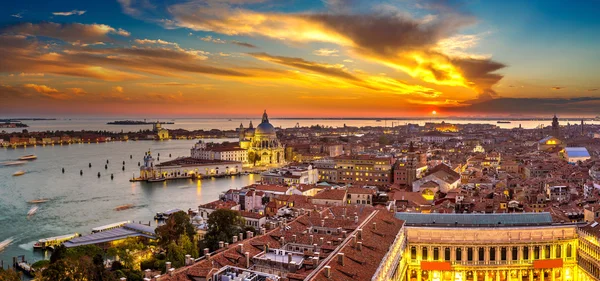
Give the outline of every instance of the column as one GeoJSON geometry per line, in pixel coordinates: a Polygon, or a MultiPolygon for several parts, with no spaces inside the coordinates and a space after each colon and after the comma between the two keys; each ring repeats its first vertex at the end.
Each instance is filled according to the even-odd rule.
{"type": "Polygon", "coordinates": [[[488,264],[489,262],[489,254],[490,250],[489,250],[490,248],[489,247],[485,247],[484,250],[484,260],[485,264],[488,264]]]}
{"type": "MultiPolygon", "coordinates": [[[[452,248],[451,246],[450,261],[453,262],[451,261],[456,261],[456,248],[454,245],[452,248]]],[[[445,254],[445,249],[444,251],[444,256],[445,254]]]]}
{"type": "Polygon", "coordinates": [[[531,269],[529,270],[528,271],[529,281],[533,281],[533,270],[531,269]]]}
{"type": "Polygon", "coordinates": [[[489,278],[489,272],[487,269],[485,272],[484,281],[490,281],[489,278]]]}
{"type": "Polygon", "coordinates": [[[523,248],[522,246],[518,246],[517,251],[518,251],[517,254],[517,258],[520,264],[522,261],[523,257],[522,252],[523,248]]]}
{"type": "Polygon", "coordinates": [[[476,271],[473,271],[473,281],[478,281],[477,279],[478,277],[478,273],[480,272],[476,271]]]}
{"type": "Polygon", "coordinates": [[[422,269],[421,271],[420,266],[417,271],[417,281],[422,281],[422,269]]]}
{"type": "Polygon", "coordinates": [[[555,270],[553,267],[551,270],[551,281],[555,281],[555,270]]]}
{"type": "Polygon", "coordinates": [[[506,270],[506,281],[512,281],[511,274],[511,270],[506,270]]]}
{"type": "Polygon", "coordinates": [[[496,281],[500,281],[500,272],[501,271],[497,270],[495,272],[495,279],[496,281]]]}
{"type": "Polygon", "coordinates": [[[544,274],[545,276],[544,271],[542,268],[540,271],[540,281],[544,281],[545,279],[544,274]]]}

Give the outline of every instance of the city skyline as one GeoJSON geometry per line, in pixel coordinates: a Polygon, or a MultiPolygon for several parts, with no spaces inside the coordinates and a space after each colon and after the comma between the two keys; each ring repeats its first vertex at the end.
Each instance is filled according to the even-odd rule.
{"type": "Polygon", "coordinates": [[[600,21],[595,16],[600,8],[597,2],[527,1],[372,1],[350,0],[304,1],[236,0],[176,1],[163,2],[120,0],[105,2],[63,1],[49,5],[39,1],[6,3],[0,18],[0,110],[3,116],[164,116],[183,117],[248,117],[266,108],[273,117],[392,117],[433,116],[433,110],[440,116],[546,116],[556,113],[565,117],[594,117],[600,102],[597,66],[600,61],[594,46],[598,44],[600,21]]]}

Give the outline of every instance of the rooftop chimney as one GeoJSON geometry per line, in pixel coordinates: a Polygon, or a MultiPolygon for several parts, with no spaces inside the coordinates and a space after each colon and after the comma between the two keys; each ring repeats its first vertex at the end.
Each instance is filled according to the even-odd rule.
{"type": "Polygon", "coordinates": [[[357,235],[359,240],[362,240],[362,229],[358,229],[357,231],[357,235]]]}
{"type": "Polygon", "coordinates": [[[293,235],[292,236],[292,242],[295,243],[297,242],[297,235],[295,234],[293,235]]]}
{"type": "Polygon", "coordinates": [[[187,265],[191,265],[192,264],[191,259],[191,255],[187,254],[186,256],[185,254],[185,263],[186,267],[187,265]]]}
{"type": "Polygon", "coordinates": [[[150,269],[146,269],[144,272],[144,276],[146,280],[147,278],[149,281],[152,276],[151,275],[151,271],[150,269]]]}
{"type": "Polygon", "coordinates": [[[324,243],[324,238],[322,237],[320,237],[319,245],[323,245],[324,243]]]}
{"type": "Polygon", "coordinates": [[[373,222],[373,229],[376,230],[377,230],[377,227],[376,222],[373,222]]]}
{"type": "Polygon", "coordinates": [[[173,276],[174,270],[176,269],[172,268],[167,271],[167,272],[169,276],[173,276]]]}
{"type": "Polygon", "coordinates": [[[242,254],[244,253],[243,248],[243,244],[238,244],[237,247],[239,253],[242,254]]]}
{"type": "Polygon", "coordinates": [[[289,253],[287,254],[288,258],[288,263],[291,263],[292,262],[293,254],[291,253],[289,253]]]}
{"type": "Polygon", "coordinates": [[[342,231],[342,235],[345,239],[347,236],[347,231],[343,230],[345,231],[342,231]]]}
{"type": "Polygon", "coordinates": [[[354,221],[356,223],[360,222],[359,221],[359,217],[356,215],[355,214],[354,221]]]}
{"type": "Polygon", "coordinates": [[[311,246],[314,242],[314,238],[313,235],[310,235],[309,238],[309,243],[311,246]]]}
{"type": "Polygon", "coordinates": [[[242,241],[244,238],[243,233],[240,232],[238,235],[239,239],[237,240],[242,241]]]}
{"type": "Polygon", "coordinates": [[[253,232],[251,231],[247,231],[246,233],[246,237],[249,238],[253,238],[253,232]]]}
{"type": "Polygon", "coordinates": [[[356,247],[357,251],[362,251],[362,242],[357,242],[356,246],[358,247],[356,247]]]}
{"type": "Polygon", "coordinates": [[[266,230],[263,226],[263,228],[261,228],[261,233],[260,231],[261,235],[265,235],[266,234],[266,230]]]}
{"type": "Polygon", "coordinates": [[[171,262],[167,261],[166,263],[165,261],[165,267],[167,271],[170,269],[171,269],[171,262]]]}
{"type": "Polygon", "coordinates": [[[285,237],[283,236],[281,236],[280,241],[281,241],[281,245],[285,245],[285,237]]]}
{"type": "Polygon", "coordinates": [[[126,281],[126,278],[124,277],[122,277],[118,280],[122,281],[126,281]]]}
{"type": "Polygon", "coordinates": [[[249,252],[245,252],[246,268],[249,268],[250,266],[250,254],[249,252]]]}
{"type": "Polygon", "coordinates": [[[342,266],[344,266],[344,253],[338,253],[337,258],[338,256],[338,263],[342,266]]]}
{"type": "Polygon", "coordinates": [[[232,243],[236,243],[238,240],[238,236],[234,235],[233,237],[232,235],[232,243]]]}
{"type": "Polygon", "coordinates": [[[224,245],[225,248],[228,248],[229,247],[229,243],[225,242],[224,245]]]}
{"type": "Polygon", "coordinates": [[[326,278],[331,278],[331,267],[329,266],[325,266],[324,268],[324,272],[326,273],[324,273],[326,278]]]}
{"type": "Polygon", "coordinates": [[[204,248],[203,251],[203,255],[206,256],[208,255],[210,250],[208,249],[210,248],[204,248]]]}
{"type": "Polygon", "coordinates": [[[325,225],[325,220],[322,219],[321,222],[321,227],[324,227],[325,225]]]}
{"type": "Polygon", "coordinates": [[[295,273],[296,271],[296,263],[295,261],[291,261],[289,264],[289,269],[287,270],[291,273],[295,273]]]}
{"type": "Polygon", "coordinates": [[[224,248],[224,241],[219,241],[219,249],[224,248]]]}

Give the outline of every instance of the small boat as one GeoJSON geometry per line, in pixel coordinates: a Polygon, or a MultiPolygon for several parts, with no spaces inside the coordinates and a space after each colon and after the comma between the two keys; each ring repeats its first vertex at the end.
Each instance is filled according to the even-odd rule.
{"type": "Polygon", "coordinates": [[[8,162],[3,162],[2,165],[7,166],[11,166],[22,165],[26,163],[26,161],[6,161],[8,162]]]}
{"type": "Polygon", "coordinates": [[[160,212],[155,215],[155,220],[166,220],[173,214],[181,211],[183,210],[177,209],[171,209],[161,213],[160,212]]]}
{"type": "Polygon", "coordinates": [[[11,238],[9,238],[1,242],[0,243],[0,252],[2,251],[13,242],[13,239],[11,238]]]}
{"type": "Polygon", "coordinates": [[[36,199],[28,201],[28,203],[33,204],[44,203],[49,201],[51,199],[45,198],[39,198],[41,199],[36,199]]]}
{"type": "Polygon", "coordinates": [[[160,178],[151,178],[146,181],[148,182],[162,182],[166,180],[166,178],[162,177],[160,178]]]}
{"type": "Polygon", "coordinates": [[[33,216],[37,211],[39,208],[38,206],[34,206],[28,211],[27,216],[29,217],[33,216]]]}
{"type": "Polygon", "coordinates": [[[32,154],[33,155],[26,155],[19,158],[18,160],[33,160],[37,159],[37,156],[32,154]]]}
{"type": "Polygon", "coordinates": [[[497,121],[497,123],[502,124],[509,124],[512,122],[510,121],[497,121]]]}
{"type": "Polygon", "coordinates": [[[133,207],[135,205],[131,204],[127,204],[119,206],[114,209],[116,211],[120,211],[129,209],[133,207]]]}
{"type": "Polygon", "coordinates": [[[21,170],[20,170],[16,172],[12,175],[15,176],[20,176],[26,173],[25,171],[21,170]]]}

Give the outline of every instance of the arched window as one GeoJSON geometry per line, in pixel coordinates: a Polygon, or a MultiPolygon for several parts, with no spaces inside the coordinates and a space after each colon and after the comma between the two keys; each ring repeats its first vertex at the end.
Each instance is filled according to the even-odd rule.
{"type": "Polygon", "coordinates": [[[530,259],[529,254],[529,249],[526,245],[524,248],[523,246],[523,259],[526,260],[530,259]]]}
{"type": "Polygon", "coordinates": [[[551,253],[551,247],[550,245],[546,245],[545,248],[545,257],[546,259],[550,259],[551,253]]]}
{"type": "Polygon", "coordinates": [[[456,253],[455,260],[457,261],[461,261],[462,259],[462,248],[458,248],[456,249],[456,253]]]}
{"type": "Polygon", "coordinates": [[[437,260],[435,261],[439,260],[439,248],[437,247],[435,247],[433,251],[433,260],[437,260]]]}
{"type": "Polygon", "coordinates": [[[444,259],[445,261],[449,261],[451,258],[451,251],[449,247],[446,247],[444,250],[444,259]]]}
{"type": "Polygon", "coordinates": [[[534,253],[533,258],[537,260],[538,259],[540,259],[540,248],[539,246],[535,246],[534,249],[534,253]]]}
{"type": "Polygon", "coordinates": [[[562,249],[561,245],[557,245],[556,248],[556,255],[555,253],[556,258],[561,258],[562,256],[562,249]]]}
{"type": "Polygon", "coordinates": [[[411,249],[411,259],[414,259],[412,260],[416,259],[416,253],[417,251],[415,246],[412,246],[411,249]]]}
{"type": "Polygon", "coordinates": [[[422,260],[427,260],[428,258],[428,251],[427,247],[423,247],[422,250],[422,260]]]}

